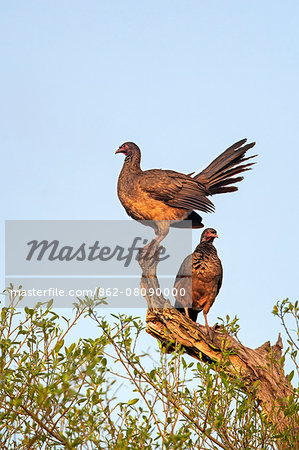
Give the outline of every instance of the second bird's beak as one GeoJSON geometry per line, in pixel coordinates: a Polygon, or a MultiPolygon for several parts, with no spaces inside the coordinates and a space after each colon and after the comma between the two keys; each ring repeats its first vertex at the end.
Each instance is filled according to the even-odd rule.
{"type": "Polygon", "coordinates": [[[115,155],[116,154],[122,153],[122,149],[120,148],[119,148],[115,151],[115,155]]]}

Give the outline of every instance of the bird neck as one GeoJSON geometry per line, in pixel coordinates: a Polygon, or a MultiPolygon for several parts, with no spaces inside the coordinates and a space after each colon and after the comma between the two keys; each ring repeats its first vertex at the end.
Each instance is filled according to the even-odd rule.
{"type": "Polygon", "coordinates": [[[137,153],[129,154],[125,157],[124,166],[122,167],[127,169],[137,171],[141,171],[140,163],[141,161],[141,156],[140,152],[135,152],[137,153]]]}
{"type": "Polygon", "coordinates": [[[212,242],[210,241],[205,240],[199,243],[195,250],[196,251],[200,251],[198,252],[205,251],[209,251],[215,248],[212,242]]]}

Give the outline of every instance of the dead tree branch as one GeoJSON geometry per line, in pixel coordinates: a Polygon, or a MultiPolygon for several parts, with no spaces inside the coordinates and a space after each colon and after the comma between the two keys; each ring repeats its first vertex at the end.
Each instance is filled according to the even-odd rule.
{"type": "Polygon", "coordinates": [[[291,425],[281,409],[284,405],[287,397],[293,393],[293,388],[284,373],[284,369],[281,359],[283,346],[280,334],[277,341],[272,347],[269,341],[254,350],[244,346],[224,329],[216,329],[210,336],[205,327],[195,323],[172,307],[169,301],[165,299],[162,295],[158,295],[160,286],[156,274],[159,250],[152,258],[147,258],[141,253],[139,259],[139,264],[142,270],[142,275],[140,284],[146,293],[145,297],[147,301],[148,307],[146,320],[147,324],[147,332],[160,341],[171,351],[179,343],[188,354],[192,357],[208,363],[220,361],[224,350],[228,353],[231,364],[225,369],[230,377],[241,377],[246,391],[249,392],[253,385],[257,386],[257,398],[263,410],[274,424],[282,431],[291,425]]]}

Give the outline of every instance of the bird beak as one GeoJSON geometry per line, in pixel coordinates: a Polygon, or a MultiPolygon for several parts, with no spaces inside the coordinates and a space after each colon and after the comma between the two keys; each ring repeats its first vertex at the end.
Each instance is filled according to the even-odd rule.
{"type": "Polygon", "coordinates": [[[118,148],[115,152],[115,154],[118,154],[123,152],[121,148],[118,148]]]}
{"type": "Polygon", "coordinates": [[[219,237],[217,233],[214,237],[217,238],[219,237]]]}

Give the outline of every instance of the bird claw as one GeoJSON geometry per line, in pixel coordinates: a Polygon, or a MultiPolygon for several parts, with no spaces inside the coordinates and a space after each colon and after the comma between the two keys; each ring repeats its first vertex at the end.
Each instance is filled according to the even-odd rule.
{"type": "Polygon", "coordinates": [[[211,341],[212,340],[213,340],[215,329],[214,331],[214,327],[210,328],[212,327],[207,326],[206,329],[207,329],[207,333],[211,341]]]}
{"type": "Polygon", "coordinates": [[[221,328],[221,327],[217,322],[213,327],[207,326],[206,327],[208,336],[212,341],[215,336],[215,333],[217,329],[221,328]]]}

